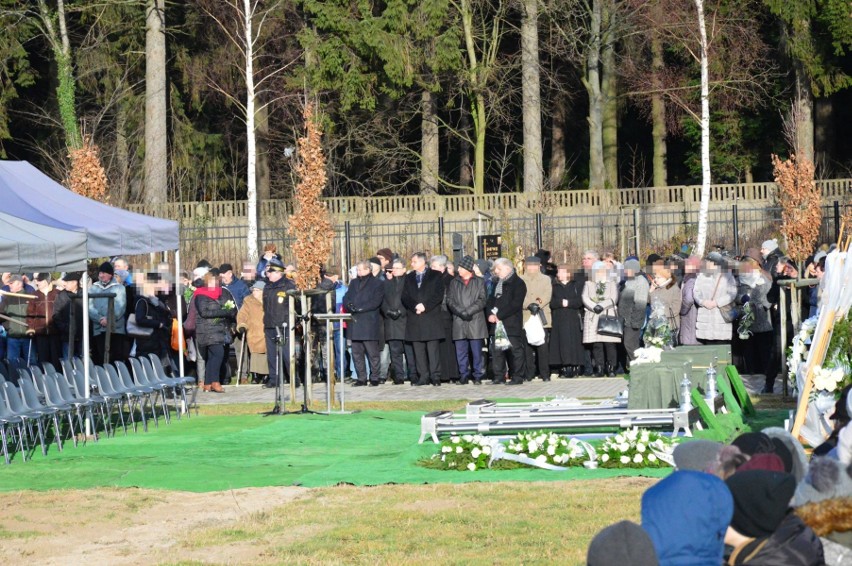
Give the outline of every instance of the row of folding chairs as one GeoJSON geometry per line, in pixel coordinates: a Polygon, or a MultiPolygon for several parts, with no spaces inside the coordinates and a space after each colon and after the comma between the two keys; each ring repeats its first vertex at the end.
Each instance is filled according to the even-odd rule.
{"type": "Polygon", "coordinates": [[[186,386],[194,382],[194,378],[180,377],[167,377],[158,356],[130,358],[130,368],[122,362],[100,366],[89,364],[89,392],[87,396],[83,359],[62,360],[61,374],[52,364],[17,368],[16,383],[0,372],[0,438],[6,463],[10,462],[10,449],[20,452],[25,460],[39,442],[43,455],[47,454],[48,438],[51,431],[58,450],[62,451],[63,439],[72,438],[76,447],[78,434],[84,431],[84,419],[88,419],[94,429],[90,431],[97,442],[98,418],[105,435],[116,434],[112,418],[115,412],[126,436],[129,421],[135,432],[138,426],[136,415],[138,411],[144,431],[148,430],[149,413],[158,428],[157,406],[159,401],[161,414],[168,424],[171,419],[167,396],[174,400],[176,414],[180,417],[186,407],[186,386]],[[63,433],[64,424],[67,419],[67,431],[63,433]],[[183,406],[178,406],[179,399],[183,406]]]}

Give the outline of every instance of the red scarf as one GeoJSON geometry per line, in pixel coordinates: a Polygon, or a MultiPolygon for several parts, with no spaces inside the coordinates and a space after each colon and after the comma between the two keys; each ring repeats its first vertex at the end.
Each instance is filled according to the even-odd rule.
{"type": "Polygon", "coordinates": [[[205,286],[203,286],[196,289],[195,294],[198,295],[207,297],[213,300],[217,301],[221,298],[222,291],[221,287],[216,287],[212,288],[205,286]]]}

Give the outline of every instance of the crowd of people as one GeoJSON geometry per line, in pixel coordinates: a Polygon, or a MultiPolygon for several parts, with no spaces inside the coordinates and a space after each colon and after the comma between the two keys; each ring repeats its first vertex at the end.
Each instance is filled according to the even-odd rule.
{"type": "Polygon", "coordinates": [[[664,566],[738,564],[799,566],[842,565],[852,562],[852,428],[849,424],[849,390],[847,386],[834,409],[835,433],[822,445],[816,448],[810,463],[800,443],[786,429],[774,427],[742,434],[729,445],[705,440],[693,440],[678,444],[673,454],[676,471],[647,490],[641,499],[641,525],[624,520],[605,528],[594,537],[587,551],[587,563],[591,566],[664,566]]]}
{"type": "MultiPolygon", "coordinates": [[[[741,371],[766,376],[765,392],[771,392],[780,366],[778,306],[782,279],[796,276],[794,264],[782,256],[775,240],[735,258],[715,250],[704,258],[679,254],[662,257],[653,253],[642,262],[632,255],[620,263],[614,255],[585,250],[579,265],[554,264],[545,249],[516,263],[506,258],[487,260],[464,256],[455,263],[443,255],[428,256],[420,252],[404,258],[386,247],[352,267],[346,284],[338,267],[324,267],[318,287],[330,294],[332,309],[352,317],[332,328],[337,375],[357,386],[409,383],[414,386],[492,382],[516,385],[537,378],[617,375],[627,370],[641,347],[671,348],[680,344],[730,344],[741,371]]],[[[133,270],[124,258],[114,258],[92,269],[89,308],[92,337],[90,354],[97,363],[153,353],[175,368],[178,348],[177,313],[181,308],[189,359],[204,391],[221,392],[233,376],[232,351],[244,377],[272,388],[290,377],[290,291],[296,291],[293,275],[298,266],[284,263],[275,245],[268,243],[258,264],[244,262],[239,272],[226,262],[217,267],[204,260],[175,280],[167,263],[151,271],[133,270]]],[[[62,356],[81,353],[82,311],[81,273],[66,273],[54,280],[50,274],[4,274],[0,298],[5,334],[0,341],[0,357],[57,364],[62,356]]],[[[324,348],[326,325],[299,312],[298,325],[311,324],[319,352],[314,369],[322,380],[330,363],[324,348]]],[[[808,274],[817,278],[823,274],[826,251],[818,251],[807,265],[808,274]]],[[[312,299],[311,313],[326,312],[325,297],[312,299]]],[[[818,286],[813,286],[806,307],[816,309],[818,286]]],[[[296,341],[297,363],[302,364],[301,341],[296,341]]]]}

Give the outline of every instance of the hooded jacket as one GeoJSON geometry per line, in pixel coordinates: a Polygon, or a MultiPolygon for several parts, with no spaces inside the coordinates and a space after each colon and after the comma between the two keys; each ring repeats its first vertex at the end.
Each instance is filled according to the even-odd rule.
{"type": "Polygon", "coordinates": [[[723,562],[724,536],[733,515],[733,498],[725,483],[716,476],[696,471],[676,471],[643,493],[641,508],[642,526],[648,533],[656,550],[660,566],[717,566],[723,562]]]}

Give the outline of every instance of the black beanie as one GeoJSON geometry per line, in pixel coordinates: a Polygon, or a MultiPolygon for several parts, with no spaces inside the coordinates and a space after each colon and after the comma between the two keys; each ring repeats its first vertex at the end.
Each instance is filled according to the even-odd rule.
{"type": "Polygon", "coordinates": [[[620,521],[601,530],[592,540],[587,551],[587,566],[654,566],[658,564],[657,554],[649,536],[642,527],[629,521],[620,521]]]}
{"type": "Polygon", "coordinates": [[[776,453],[775,445],[772,441],[769,436],[761,432],[748,432],[742,434],[733,441],[732,445],[737,446],[743,454],[751,456],[760,453],[776,453]]]}
{"type": "Polygon", "coordinates": [[[113,265],[109,262],[103,262],[99,267],[98,271],[100,272],[98,273],[106,273],[110,275],[114,275],[114,270],[113,265]]]}
{"type": "Polygon", "coordinates": [[[737,532],[748,537],[761,537],[773,533],[786,515],[796,488],[796,480],[792,474],[761,470],[750,470],[735,473],[725,481],[732,494],[734,502],[734,513],[730,524],[737,532]]]}

